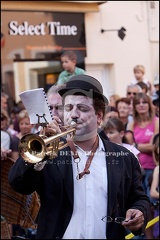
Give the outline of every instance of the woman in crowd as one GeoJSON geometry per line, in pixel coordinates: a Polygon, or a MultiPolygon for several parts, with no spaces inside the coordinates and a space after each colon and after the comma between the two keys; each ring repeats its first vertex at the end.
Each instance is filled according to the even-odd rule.
{"type": "Polygon", "coordinates": [[[112,94],[111,96],[110,94],[109,101],[109,106],[116,107],[116,101],[121,98],[118,94],[112,94]]]}
{"type": "MultiPolygon", "coordinates": [[[[152,153],[153,149],[153,138],[158,132],[159,134],[159,119],[155,115],[152,104],[152,101],[150,97],[144,93],[137,93],[134,98],[133,101],[133,121],[128,124],[127,129],[133,131],[137,149],[140,151],[139,158],[140,163],[145,172],[145,174],[143,180],[143,186],[146,193],[150,198],[149,176],[152,174],[155,167],[155,163],[154,162],[152,153]]],[[[152,227],[151,227],[146,230],[146,235],[147,239],[153,239],[153,236],[152,227]]]]}
{"type": "Polygon", "coordinates": [[[119,117],[122,122],[123,122],[125,129],[126,129],[128,123],[128,119],[130,110],[130,100],[128,98],[124,97],[116,101],[116,107],[119,113],[119,117]]]}
{"type": "Polygon", "coordinates": [[[148,179],[149,175],[153,172],[155,165],[152,154],[153,146],[152,144],[154,135],[158,133],[159,131],[159,120],[154,114],[154,112],[152,106],[151,98],[145,94],[143,93],[137,93],[133,101],[133,114],[134,120],[128,124],[127,129],[128,130],[130,130],[134,132],[134,136],[136,143],[137,148],[140,152],[139,159],[141,164],[145,171],[144,188],[145,192],[149,195],[148,184],[148,179]]]}
{"type": "Polygon", "coordinates": [[[30,120],[28,114],[26,110],[23,110],[19,113],[18,118],[20,131],[17,135],[13,137],[11,145],[11,151],[12,149],[11,157],[12,157],[15,162],[19,156],[19,152],[18,148],[20,139],[26,134],[31,133],[32,125],[31,123],[30,125],[30,120]]]}

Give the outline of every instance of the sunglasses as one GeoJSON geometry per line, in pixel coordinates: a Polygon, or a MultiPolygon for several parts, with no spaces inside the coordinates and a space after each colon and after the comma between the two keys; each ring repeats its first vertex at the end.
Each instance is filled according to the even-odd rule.
{"type": "Polygon", "coordinates": [[[127,92],[128,96],[129,95],[133,94],[134,96],[138,93],[132,92],[127,92]]]}
{"type": "Polygon", "coordinates": [[[4,121],[6,118],[3,116],[1,116],[1,121],[4,121]]]}

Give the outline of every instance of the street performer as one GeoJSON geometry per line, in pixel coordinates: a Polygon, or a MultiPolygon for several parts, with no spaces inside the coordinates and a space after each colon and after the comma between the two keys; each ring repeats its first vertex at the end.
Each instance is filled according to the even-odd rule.
{"type": "MultiPolygon", "coordinates": [[[[143,234],[148,221],[150,220],[150,200],[143,191],[141,171],[139,163],[135,155],[122,146],[113,143],[103,138],[97,132],[98,127],[101,123],[108,100],[103,94],[103,88],[99,81],[93,77],[88,75],[78,75],[70,78],[65,87],[58,92],[62,96],[64,111],[64,124],[68,126],[74,121],[76,125],[75,135],[73,139],[67,137],[68,146],[58,151],[58,156],[52,159],[47,156],[43,159],[42,167],[38,168],[38,164],[26,163],[22,157],[19,157],[10,170],[9,175],[9,182],[13,189],[22,194],[30,194],[35,191],[39,194],[41,206],[37,218],[38,229],[36,239],[125,239],[125,235],[130,231],[135,235],[139,235],[143,234]]],[[[46,127],[46,131],[60,132],[58,125],[52,122],[46,127]]]]}

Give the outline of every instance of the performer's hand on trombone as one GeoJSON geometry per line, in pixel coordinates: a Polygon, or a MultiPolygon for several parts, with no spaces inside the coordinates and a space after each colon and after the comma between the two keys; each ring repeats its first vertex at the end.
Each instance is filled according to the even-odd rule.
{"type": "Polygon", "coordinates": [[[61,131],[61,121],[59,117],[55,116],[54,115],[54,119],[53,121],[48,123],[47,125],[46,123],[46,126],[41,128],[40,131],[40,135],[49,135],[47,136],[51,135],[54,135],[58,133],[61,133],[62,129],[61,131]]]}

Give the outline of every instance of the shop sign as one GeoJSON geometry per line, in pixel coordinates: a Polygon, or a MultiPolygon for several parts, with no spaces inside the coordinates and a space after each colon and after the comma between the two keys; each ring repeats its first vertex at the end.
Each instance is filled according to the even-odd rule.
{"type": "Polygon", "coordinates": [[[46,58],[49,54],[57,56],[61,54],[64,50],[71,50],[75,51],[79,55],[78,59],[86,57],[85,27],[84,20],[84,13],[43,12],[31,12],[27,11],[17,12],[12,12],[2,11],[1,37],[1,50],[3,47],[2,58],[2,62],[6,62],[8,65],[14,58],[19,59],[39,59],[46,58]],[[2,41],[3,39],[6,41],[2,41]]]}
{"type": "Polygon", "coordinates": [[[10,22],[9,23],[9,35],[15,36],[18,35],[28,35],[32,36],[36,35],[36,36],[49,34],[50,35],[73,36],[77,35],[78,30],[76,25],[64,25],[59,22],[53,22],[41,23],[37,25],[28,24],[30,23],[27,21],[25,21],[21,24],[18,23],[18,21],[12,21],[10,22]],[[46,31],[46,28],[48,28],[48,31],[46,31]]]}

